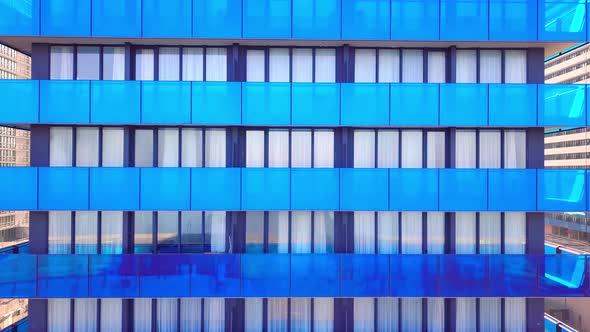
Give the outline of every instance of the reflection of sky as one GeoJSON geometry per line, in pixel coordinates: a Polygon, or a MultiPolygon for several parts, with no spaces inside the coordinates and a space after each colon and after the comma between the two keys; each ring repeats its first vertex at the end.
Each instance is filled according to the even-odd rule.
{"type": "Polygon", "coordinates": [[[546,21],[545,26],[545,30],[550,31],[555,31],[578,32],[583,30],[585,22],[585,7],[584,0],[578,0],[577,2],[559,3],[553,3],[545,4],[545,17],[546,21]]]}
{"type": "Polygon", "coordinates": [[[32,0],[0,0],[0,8],[5,7],[11,8],[11,10],[16,11],[22,15],[26,16],[27,17],[32,17],[32,0]]]}

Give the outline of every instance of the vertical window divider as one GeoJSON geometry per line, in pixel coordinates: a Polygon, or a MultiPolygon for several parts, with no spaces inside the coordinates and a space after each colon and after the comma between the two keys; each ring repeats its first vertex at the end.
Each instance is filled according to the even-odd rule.
{"type": "Polygon", "coordinates": [[[203,254],[206,250],[205,245],[206,247],[206,233],[205,229],[206,229],[205,225],[206,221],[206,216],[204,211],[202,211],[200,212],[201,216],[201,251],[203,254]]]}
{"type": "Polygon", "coordinates": [[[76,230],[76,218],[75,211],[70,211],[71,216],[70,235],[70,254],[75,254],[76,252],[75,248],[76,244],[76,238],[75,234],[76,230]]]}
{"type": "Polygon", "coordinates": [[[153,61],[154,62],[153,75],[154,81],[159,81],[159,52],[160,48],[159,47],[155,47],[153,48],[154,52],[154,56],[153,61]]]}
{"type": "MultiPolygon", "coordinates": [[[[178,57],[179,55],[179,69],[178,67],[179,73],[179,81],[183,81],[183,59],[184,47],[180,46],[182,47],[177,48],[179,49],[178,57]]],[[[191,4],[192,6],[192,1],[191,4]]]]}
{"type": "Polygon", "coordinates": [[[158,235],[158,215],[157,211],[152,211],[152,253],[158,253],[157,237],[158,235]]]}
{"type": "Polygon", "coordinates": [[[97,215],[97,248],[96,250],[97,254],[102,254],[102,233],[101,235],[102,229],[102,212],[100,211],[96,211],[97,215]]]}
{"type": "Polygon", "coordinates": [[[182,245],[181,241],[182,237],[181,238],[182,232],[181,211],[177,211],[177,251],[178,253],[182,253],[182,245]]]}
{"type": "Polygon", "coordinates": [[[206,55],[207,50],[206,46],[201,48],[202,52],[203,61],[202,68],[202,81],[205,82],[207,81],[206,69],[207,65],[206,64],[207,60],[207,56],[206,55]]]}
{"type": "Polygon", "coordinates": [[[268,253],[270,252],[269,243],[269,229],[270,225],[269,224],[270,222],[269,211],[264,211],[263,214],[263,253],[268,253]]]}

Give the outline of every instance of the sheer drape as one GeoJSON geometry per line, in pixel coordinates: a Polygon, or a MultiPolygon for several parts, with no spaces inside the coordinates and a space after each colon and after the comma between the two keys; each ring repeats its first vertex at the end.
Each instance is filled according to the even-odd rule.
{"type": "Polygon", "coordinates": [[[53,167],[58,166],[65,166],[69,167],[73,165],[73,131],[71,127],[50,127],[50,145],[49,166],[53,167]]]}
{"type": "Polygon", "coordinates": [[[313,82],[313,53],[312,49],[308,48],[294,48],[292,51],[292,61],[293,65],[292,78],[292,82],[313,82]]]}
{"type": "Polygon", "coordinates": [[[179,215],[177,211],[157,211],[157,238],[158,248],[159,252],[177,252],[178,248],[178,233],[179,229],[178,219],[179,215]]]}
{"type": "Polygon", "coordinates": [[[252,50],[247,50],[246,59],[247,63],[246,68],[246,82],[265,82],[265,54],[264,50],[252,50]]]}
{"type": "Polygon", "coordinates": [[[77,46],[77,63],[76,80],[100,80],[100,68],[99,64],[100,60],[100,48],[96,46],[77,46]]]}
{"type": "Polygon", "coordinates": [[[178,305],[178,300],[175,298],[157,298],[157,330],[160,332],[173,332],[177,331],[178,305]]]}
{"type": "Polygon", "coordinates": [[[245,298],[245,332],[258,332],[263,330],[263,298],[245,298]]]}
{"type": "Polygon", "coordinates": [[[98,213],[94,211],[75,211],[75,254],[97,254],[97,246],[98,238],[97,234],[98,230],[98,213]]]}
{"type": "Polygon", "coordinates": [[[427,134],[427,168],[445,168],[445,150],[446,152],[445,143],[445,132],[441,131],[428,131],[427,134]]]}
{"type": "Polygon", "coordinates": [[[48,254],[71,254],[71,211],[48,211],[48,254]]]}
{"type": "Polygon", "coordinates": [[[135,132],[135,167],[153,167],[153,141],[154,139],[153,134],[153,130],[149,129],[150,130],[137,129],[135,132]]]}
{"type": "Polygon", "coordinates": [[[289,49],[285,48],[270,48],[269,51],[269,82],[290,82],[290,62],[289,49]]]}
{"type": "Polygon", "coordinates": [[[47,299],[47,330],[50,332],[70,332],[70,315],[71,311],[70,309],[71,299],[47,299]]]}
{"type": "Polygon", "coordinates": [[[203,167],[203,150],[202,152],[203,144],[203,135],[201,129],[189,128],[183,128],[181,136],[182,138],[182,142],[181,167],[203,167]]]}
{"type": "Polygon", "coordinates": [[[264,167],[264,160],[265,136],[264,131],[258,130],[247,130],[246,133],[246,167],[264,167]]]}
{"type": "Polygon", "coordinates": [[[501,135],[500,130],[481,130],[479,134],[479,168],[501,168],[501,135]]]}
{"type": "Polygon", "coordinates": [[[223,332],[225,329],[225,298],[204,298],[204,332],[223,332]]]}
{"type": "Polygon", "coordinates": [[[203,227],[203,221],[202,212],[198,211],[181,211],[181,229],[180,233],[181,249],[182,253],[189,252],[193,253],[198,252],[202,252],[203,238],[202,239],[203,233],[202,229],[203,227]]]}
{"type": "Polygon", "coordinates": [[[475,130],[457,130],[455,138],[455,168],[476,168],[476,134],[475,130]]]}
{"type": "Polygon", "coordinates": [[[291,249],[291,253],[311,253],[311,211],[292,211],[291,230],[291,242],[292,240],[291,249]]]}
{"type": "Polygon", "coordinates": [[[480,58],[479,71],[480,69],[480,83],[502,83],[502,52],[499,50],[480,50],[479,56],[480,58]]]}
{"type": "Polygon", "coordinates": [[[322,254],[334,252],[334,212],[328,211],[315,211],[314,214],[314,253],[322,253],[322,254]]]}
{"type": "Polygon", "coordinates": [[[335,49],[325,49],[321,48],[316,50],[315,57],[315,83],[329,83],[336,82],[336,53],[335,49]]]}
{"type": "Polygon", "coordinates": [[[102,167],[124,167],[124,134],[125,132],[123,128],[106,127],[102,129],[102,167]]]}
{"type": "Polygon", "coordinates": [[[354,252],[358,254],[371,254],[375,253],[375,212],[358,211],[354,211],[354,252]]]}
{"type": "MultiPolygon", "coordinates": [[[[500,331],[502,326],[501,307],[501,298],[479,298],[479,309],[480,319],[479,330],[483,332],[491,332],[500,331]]],[[[508,331],[513,331],[509,329],[508,331]]]]}
{"type": "Polygon", "coordinates": [[[291,332],[306,332],[311,331],[311,298],[291,298],[290,315],[291,332]]]}
{"type": "Polygon", "coordinates": [[[505,240],[505,254],[524,254],[526,247],[526,213],[518,212],[506,212],[504,216],[505,240]]]}
{"type": "Polygon", "coordinates": [[[471,332],[476,330],[476,298],[456,298],[456,332],[471,332]]]}
{"type": "Polygon", "coordinates": [[[153,251],[152,248],[153,242],[152,244],[153,217],[153,213],[150,211],[135,211],[134,214],[134,246],[135,244],[134,253],[150,253],[153,251]]]}
{"type": "Polygon", "coordinates": [[[480,212],[479,219],[479,248],[480,254],[501,254],[501,213],[497,212],[480,212]]]}
{"type": "Polygon", "coordinates": [[[314,332],[332,332],[334,329],[334,298],[314,298],[313,315],[314,318],[313,323],[313,328],[314,332]]]}
{"type": "Polygon", "coordinates": [[[268,167],[289,167],[289,130],[282,130],[274,129],[268,131],[268,167]]]}
{"type": "Polygon", "coordinates": [[[526,168],[526,130],[506,130],[504,133],[504,168],[526,168]]]}
{"type": "Polygon", "coordinates": [[[206,81],[227,81],[227,48],[206,48],[206,81]]]}
{"type": "Polygon", "coordinates": [[[402,52],[402,82],[413,83],[421,83],[424,81],[423,72],[423,66],[424,62],[423,57],[423,51],[415,49],[403,49],[402,52]]]}
{"type": "Polygon", "coordinates": [[[312,134],[310,130],[293,130],[291,133],[291,137],[292,141],[291,146],[291,167],[296,168],[302,167],[303,168],[312,168],[312,134]]]}
{"type": "Polygon", "coordinates": [[[376,82],[376,51],[373,49],[355,49],[354,60],[354,81],[358,83],[372,83],[376,82]]]}
{"type": "Polygon", "coordinates": [[[267,301],[267,332],[283,332],[287,331],[288,319],[288,298],[269,298],[267,301]]]}
{"type": "Polygon", "coordinates": [[[226,251],[226,245],[225,241],[226,235],[226,211],[205,211],[205,226],[206,238],[210,238],[210,252],[220,252],[222,253],[226,251]]]}
{"type": "MultiPolygon", "coordinates": [[[[246,214],[246,253],[264,253],[264,212],[260,211],[248,211],[246,214]]],[[[269,248],[272,240],[276,235],[277,228],[283,225],[281,225],[273,220],[274,221],[269,221],[269,248]]]]}
{"type": "Polygon", "coordinates": [[[152,332],[152,299],[140,298],[136,298],[133,303],[134,319],[134,332],[152,332]]]}
{"type": "Polygon", "coordinates": [[[74,330],[78,332],[95,332],[97,327],[97,299],[80,299],[74,299],[74,330]]]}
{"type": "Polygon", "coordinates": [[[158,60],[158,64],[159,74],[158,79],[161,81],[180,81],[180,52],[179,48],[167,47],[159,48],[158,60]]]}
{"type": "MultiPolygon", "coordinates": [[[[289,211],[270,211],[269,214],[269,238],[268,240],[269,252],[274,253],[289,253],[289,211]]],[[[255,213],[260,213],[259,219],[263,217],[263,212],[252,212],[255,213]]],[[[265,230],[261,229],[262,233],[265,230]]]]}
{"type": "Polygon", "coordinates": [[[402,254],[422,254],[422,212],[401,212],[401,250],[402,254]]]}
{"type": "Polygon", "coordinates": [[[226,129],[207,129],[205,132],[205,167],[226,167],[226,129]]]}
{"type": "Polygon", "coordinates": [[[422,150],[423,145],[422,142],[423,135],[421,130],[402,130],[401,135],[401,168],[422,168],[422,159],[423,155],[422,150]]]}
{"type": "Polygon", "coordinates": [[[477,54],[475,50],[457,50],[456,59],[456,83],[477,83],[477,54]]]}
{"type": "Polygon", "coordinates": [[[379,52],[378,78],[378,82],[393,83],[400,82],[400,59],[399,50],[389,49],[380,49],[379,52]]]}
{"type": "Polygon", "coordinates": [[[457,212],[455,215],[455,226],[456,246],[455,250],[457,254],[476,254],[476,213],[472,212],[457,212]]]}
{"type": "Polygon", "coordinates": [[[513,332],[522,332],[526,331],[526,321],[527,317],[526,308],[526,298],[506,298],[504,311],[505,317],[505,330],[513,332]]]}
{"type": "Polygon", "coordinates": [[[181,298],[180,303],[180,332],[201,332],[201,320],[202,304],[201,306],[202,298],[181,298]]]}
{"type": "Polygon", "coordinates": [[[378,224],[378,254],[397,254],[399,251],[399,212],[377,212],[378,224]]]}
{"type": "Polygon", "coordinates": [[[316,129],[314,132],[314,146],[313,167],[318,168],[334,168],[334,131],[330,129],[316,129]]]}
{"type": "Polygon", "coordinates": [[[446,83],[446,56],[445,52],[439,51],[432,51],[428,53],[428,83],[446,83]]]}
{"type": "Polygon", "coordinates": [[[183,48],[182,67],[182,81],[203,81],[203,48],[183,48]]]}
{"type": "Polygon", "coordinates": [[[370,332],[374,331],[374,298],[353,298],[353,332],[370,332]]]}
{"type": "Polygon", "coordinates": [[[427,254],[444,254],[445,236],[445,212],[427,212],[427,254]]]}
{"type": "Polygon", "coordinates": [[[179,130],[175,128],[159,128],[158,131],[158,167],[178,167],[179,163],[179,130]]]}
{"type": "Polygon", "coordinates": [[[445,311],[444,298],[427,298],[427,324],[429,332],[443,332],[445,329],[445,311]]]}
{"type": "Polygon", "coordinates": [[[154,62],[154,49],[136,49],[135,79],[140,80],[150,81],[154,80],[154,73],[155,69],[154,62]]]}
{"type": "Polygon", "coordinates": [[[422,331],[422,298],[401,298],[401,321],[402,331],[409,332],[417,332],[422,331]]]}
{"type": "Polygon", "coordinates": [[[399,315],[398,306],[399,298],[394,298],[381,297],[377,299],[377,331],[382,332],[393,332],[398,331],[398,325],[399,315]]]}
{"type": "Polygon", "coordinates": [[[505,83],[527,83],[527,56],[525,50],[505,50],[505,83]]]}
{"type": "Polygon", "coordinates": [[[354,168],[375,168],[375,132],[372,130],[354,130],[354,168]]]}
{"type": "Polygon", "coordinates": [[[76,130],[76,166],[81,167],[97,167],[99,163],[99,129],[95,127],[78,127],[76,130]]]}
{"type": "Polygon", "coordinates": [[[103,298],[101,301],[101,316],[100,321],[101,327],[101,331],[110,332],[118,332],[122,331],[122,299],[116,299],[103,298]]]}
{"type": "Polygon", "coordinates": [[[106,45],[103,49],[103,80],[125,80],[125,47],[107,47],[106,45]]]}
{"type": "Polygon", "coordinates": [[[72,80],[74,75],[74,63],[73,46],[52,46],[50,49],[50,80],[72,80]]]}
{"type": "Polygon", "coordinates": [[[377,168],[399,168],[399,132],[396,130],[387,130],[378,130],[377,137],[377,168]]]}

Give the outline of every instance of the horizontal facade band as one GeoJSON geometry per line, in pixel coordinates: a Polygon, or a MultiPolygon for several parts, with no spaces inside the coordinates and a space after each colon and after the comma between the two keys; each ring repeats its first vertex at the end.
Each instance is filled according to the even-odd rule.
{"type": "Polygon", "coordinates": [[[48,124],[179,125],[246,126],[381,127],[387,126],[444,127],[540,127],[553,126],[584,127],[589,124],[590,105],[587,101],[590,87],[585,85],[487,84],[335,83],[270,83],[248,82],[176,82],[31,80],[27,81],[8,80],[0,82],[0,98],[6,103],[0,110],[0,123],[13,125],[48,124]]]}
{"type": "Polygon", "coordinates": [[[407,169],[317,168],[159,168],[4,167],[0,169],[0,179],[5,184],[0,191],[0,210],[89,210],[144,211],[185,210],[256,211],[275,210],[357,211],[537,211],[589,211],[590,204],[587,193],[590,182],[588,170],[504,169],[407,169]]]}
{"type": "Polygon", "coordinates": [[[303,254],[299,255],[275,254],[113,255],[19,255],[0,255],[0,295],[4,298],[88,298],[223,297],[495,297],[561,297],[590,296],[590,288],[587,279],[587,256],[553,255],[423,255],[303,254]]]}
{"type": "Polygon", "coordinates": [[[446,0],[195,0],[177,0],[164,3],[154,0],[125,0],[121,6],[113,6],[109,0],[33,0],[29,1],[0,1],[0,35],[13,36],[80,37],[186,38],[307,39],[344,40],[504,41],[588,41],[587,22],[587,11],[585,1],[528,0],[478,0],[468,1],[446,0]]]}

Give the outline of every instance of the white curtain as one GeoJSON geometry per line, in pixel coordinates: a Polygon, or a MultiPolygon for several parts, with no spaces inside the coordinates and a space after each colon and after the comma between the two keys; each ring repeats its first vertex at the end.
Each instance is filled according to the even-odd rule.
{"type": "Polygon", "coordinates": [[[479,223],[479,245],[480,254],[501,254],[501,213],[497,212],[480,212],[479,223]]]}
{"type": "Polygon", "coordinates": [[[74,299],[74,330],[78,332],[95,332],[97,327],[97,299],[84,299],[80,298],[78,299],[74,299]]]}
{"type": "Polygon", "coordinates": [[[456,247],[456,254],[476,254],[476,212],[456,212],[455,225],[456,247]]]}
{"type": "Polygon", "coordinates": [[[283,332],[287,331],[288,317],[288,298],[269,298],[267,301],[267,332],[283,332]]]}
{"type": "Polygon", "coordinates": [[[374,298],[353,298],[353,332],[370,332],[374,331],[374,298]]]}
{"type": "Polygon", "coordinates": [[[402,52],[402,82],[411,83],[421,83],[424,81],[423,72],[423,51],[414,49],[403,49],[402,52]]]}
{"type": "Polygon", "coordinates": [[[311,298],[291,298],[290,316],[291,332],[307,332],[311,331],[311,298]]]}
{"type": "Polygon", "coordinates": [[[527,318],[526,307],[526,298],[506,298],[504,311],[505,317],[505,330],[513,332],[522,332],[526,331],[526,322],[527,318]]]}
{"type": "Polygon", "coordinates": [[[203,144],[203,137],[201,129],[191,128],[183,128],[181,136],[182,138],[182,144],[181,167],[203,167],[203,161],[202,163],[203,156],[202,152],[203,144]]]}
{"type": "Polygon", "coordinates": [[[140,298],[136,298],[133,305],[134,317],[134,332],[152,332],[152,299],[140,298]]]}
{"type": "Polygon", "coordinates": [[[101,331],[110,332],[122,332],[122,299],[114,299],[102,298],[101,301],[101,309],[100,307],[101,315],[100,321],[101,325],[101,331]]]}
{"type": "Polygon", "coordinates": [[[427,212],[427,254],[444,254],[445,236],[445,212],[427,212]]]}
{"type": "Polygon", "coordinates": [[[422,212],[401,212],[401,250],[402,254],[422,254],[422,212]]]}
{"type": "Polygon", "coordinates": [[[314,158],[313,167],[318,168],[334,168],[334,131],[331,129],[315,129],[314,132],[314,158]]]}
{"type": "Polygon", "coordinates": [[[476,298],[456,298],[456,332],[471,332],[476,330],[476,298]]]}
{"type": "Polygon", "coordinates": [[[311,253],[311,211],[292,211],[291,230],[291,252],[296,254],[311,253]]]}
{"type": "Polygon", "coordinates": [[[375,168],[375,131],[371,130],[354,130],[354,168],[375,168]]]}
{"type": "Polygon", "coordinates": [[[526,130],[505,130],[504,135],[504,168],[526,168],[526,130]]]}
{"type": "Polygon", "coordinates": [[[432,51],[428,53],[428,83],[446,83],[446,56],[445,52],[441,51],[432,51]]]}
{"type": "Polygon", "coordinates": [[[73,46],[52,46],[50,49],[50,80],[72,80],[74,71],[74,63],[73,46]]]}
{"type": "Polygon", "coordinates": [[[95,167],[99,166],[99,129],[95,127],[78,127],[76,130],[76,166],[81,167],[95,167]]]}
{"type": "Polygon", "coordinates": [[[399,50],[393,49],[380,49],[379,52],[378,79],[379,82],[389,83],[393,83],[400,82],[400,61],[399,50]]]}
{"type": "Polygon", "coordinates": [[[48,211],[48,254],[71,254],[71,211],[48,211]]]}
{"type": "Polygon", "coordinates": [[[158,167],[178,167],[179,155],[179,132],[177,128],[159,128],[158,131],[158,167]]]}
{"type": "Polygon", "coordinates": [[[270,48],[269,51],[269,82],[290,82],[290,60],[289,49],[285,48],[270,48]]]}
{"type": "Polygon", "coordinates": [[[455,147],[455,168],[476,168],[476,134],[475,130],[456,130],[455,147]]]}
{"type": "Polygon", "coordinates": [[[422,148],[423,146],[422,141],[423,135],[421,130],[402,130],[401,135],[401,168],[422,168],[423,158],[422,148]]]}
{"type": "Polygon", "coordinates": [[[226,129],[206,129],[205,134],[205,167],[226,167],[226,129]]]}
{"type": "Polygon", "coordinates": [[[183,81],[203,81],[203,48],[183,48],[182,67],[182,77],[183,81]]]}
{"type": "Polygon", "coordinates": [[[422,331],[422,298],[401,298],[401,323],[402,331],[409,332],[417,332],[422,331]]]}
{"type": "Polygon", "coordinates": [[[206,231],[210,229],[211,239],[211,252],[219,252],[221,253],[226,252],[226,211],[206,211],[205,213],[206,227],[206,231]]]}
{"type": "MultiPolygon", "coordinates": [[[[479,309],[480,319],[479,330],[482,332],[491,332],[500,331],[502,326],[501,307],[501,298],[479,298],[479,309]]],[[[510,328],[506,331],[512,331],[510,328]]]]}
{"type": "Polygon", "coordinates": [[[157,240],[158,246],[172,247],[173,246],[175,247],[178,243],[178,233],[179,229],[178,218],[179,216],[177,211],[157,211],[157,240]]]}
{"type": "Polygon", "coordinates": [[[76,80],[100,80],[100,68],[99,64],[100,60],[100,48],[96,46],[77,46],[77,67],[76,80]]]}
{"type": "Polygon", "coordinates": [[[398,310],[399,298],[391,298],[381,297],[377,299],[377,331],[382,332],[394,332],[398,331],[399,312],[398,310]]]}
{"type": "Polygon", "coordinates": [[[108,127],[102,128],[102,167],[124,167],[124,128],[108,127]]]}
{"type": "Polygon", "coordinates": [[[158,77],[160,81],[179,81],[180,77],[180,52],[179,48],[171,47],[160,47],[159,50],[158,59],[159,77],[158,77]]]}
{"type": "Polygon", "coordinates": [[[375,212],[358,211],[354,211],[354,253],[361,254],[371,254],[375,253],[375,212]]]}
{"type": "MultiPolygon", "coordinates": [[[[289,253],[289,211],[270,211],[269,214],[269,252],[274,253],[289,253]]],[[[263,212],[247,212],[247,214],[252,213],[260,213],[260,218],[264,217],[263,216],[263,212]]],[[[261,234],[262,239],[264,234],[261,234]]]]}
{"type": "Polygon", "coordinates": [[[48,316],[47,319],[47,330],[50,332],[70,332],[70,317],[71,309],[70,311],[71,299],[47,299],[48,304],[47,311],[48,316]]]}
{"type": "Polygon", "coordinates": [[[329,48],[325,49],[321,48],[316,50],[315,59],[315,83],[331,83],[336,82],[336,53],[335,49],[329,48]]]}
{"type": "Polygon", "coordinates": [[[181,252],[194,252],[198,250],[196,247],[197,245],[201,245],[203,241],[202,237],[203,233],[202,228],[203,224],[202,219],[202,211],[181,211],[181,230],[180,234],[181,238],[181,252]]]}
{"type": "Polygon", "coordinates": [[[245,332],[259,332],[263,330],[263,298],[245,298],[245,332]]]}
{"type": "Polygon", "coordinates": [[[527,83],[527,56],[525,50],[505,50],[505,83],[527,83]]]}
{"type": "Polygon", "coordinates": [[[444,298],[427,298],[427,324],[429,332],[443,332],[445,329],[445,313],[444,298]]]}
{"type": "Polygon", "coordinates": [[[382,129],[378,130],[377,137],[377,168],[399,168],[399,132],[396,130],[390,130],[382,129]]]}
{"type": "Polygon", "coordinates": [[[173,332],[177,331],[178,304],[178,300],[175,298],[157,298],[157,330],[160,332],[173,332]]]}
{"type": "Polygon", "coordinates": [[[308,48],[294,48],[292,52],[293,52],[293,56],[292,60],[293,64],[292,79],[293,82],[313,82],[313,53],[312,49],[308,48]]]}
{"type": "Polygon", "coordinates": [[[180,303],[180,332],[201,332],[201,320],[202,304],[201,306],[202,298],[181,298],[180,303]]]}
{"type": "Polygon", "coordinates": [[[320,254],[333,253],[334,251],[334,212],[328,211],[315,211],[314,214],[314,253],[322,253],[320,254]]]}
{"type": "Polygon", "coordinates": [[[355,49],[354,60],[354,81],[357,83],[372,83],[376,82],[376,51],[373,49],[355,49]]]}
{"type": "Polygon", "coordinates": [[[137,80],[151,81],[154,80],[154,73],[155,69],[154,62],[154,49],[138,49],[136,52],[135,78],[137,80]]]}
{"type": "Polygon", "coordinates": [[[206,81],[227,81],[227,48],[206,48],[206,81]]]}
{"type": "Polygon", "coordinates": [[[310,130],[302,130],[294,129],[291,133],[292,144],[291,145],[291,167],[296,168],[312,168],[312,155],[311,151],[312,147],[312,134],[310,130]]]}
{"type": "Polygon", "coordinates": [[[225,329],[225,298],[204,298],[204,332],[223,332],[225,329]]]}
{"type": "Polygon", "coordinates": [[[456,83],[477,83],[477,54],[475,50],[457,50],[456,59],[456,83]]]}
{"type": "Polygon", "coordinates": [[[153,167],[153,130],[149,129],[135,129],[135,167],[153,167]]]}
{"type": "Polygon", "coordinates": [[[98,213],[95,211],[75,211],[75,254],[97,254],[97,245],[98,239],[97,235],[98,229],[98,213]]]}
{"type": "Polygon", "coordinates": [[[526,213],[518,212],[506,212],[504,216],[505,242],[505,254],[524,254],[526,249],[526,213]]]}
{"type": "Polygon", "coordinates": [[[260,130],[247,130],[246,133],[246,167],[264,167],[265,139],[264,131],[260,130]]]}
{"type": "Polygon", "coordinates": [[[500,50],[480,50],[480,83],[502,83],[502,54],[500,50]]]}
{"type": "Polygon", "coordinates": [[[252,49],[247,51],[246,56],[247,56],[246,80],[248,82],[265,82],[265,54],[264,50],[258,50],[252,49]]]}
{"type": "Polygon", "coordinates": [[[377,212],[378,228],[378,254],[398,254],[399,244],[399,212],[377,212]]]}
{"type": "Polygon", "coordinates": [[[65,166],[69,167],[73,165],[73,132],[71,127],[50,127],[50,155],[49,166],[53,167],[58,166],[65,166]]]}
{"type": "Polygon", "coordinates": [[[314,298],[314,315],[313,328],[314,332],[332,332],[334,329],[334,298],[314,298]]]}
{"type": "MultiPolygon", "coordinates": [[[[264,253],[264,211],[247,211],[246,214],[246,253],[264,253]]],[[[276,237],[277,224],[269,220],[269,242],[273,243],[272,242],[273,238],[277,238],[276,237]]]]}
{"type": "Polygon", "coordinates": [[[109,47],[105,46],[103,49],[103,80],[125,80],[125,47],[109,47]]]}
{"type": "Polygon", "coordinates": [[[152,240],[153,236],[152,232],[153,228],[153,213],[150,211],[135,211],[134,214],[134,233],[135,253],[152,253],[152,240]]]}
{"type": "Polygon", "coordinates": [[[428,131],[427,134],[427,168],[445,168],[445,152],[446,150],[445,145],[446,137],[445,132],[441,131],[428,131]]]}
{"type": "Polygon", "coordinates": [[[479,168],[501,168],[501,135],[500,130],[481,130],[479,134],[479,168]]]}
{"type": "Polygon", "coordinates": [[[268,167],[289,167],[289,132],[290,131],[286,130],[273,129],[268,131],[268,167]]]}

